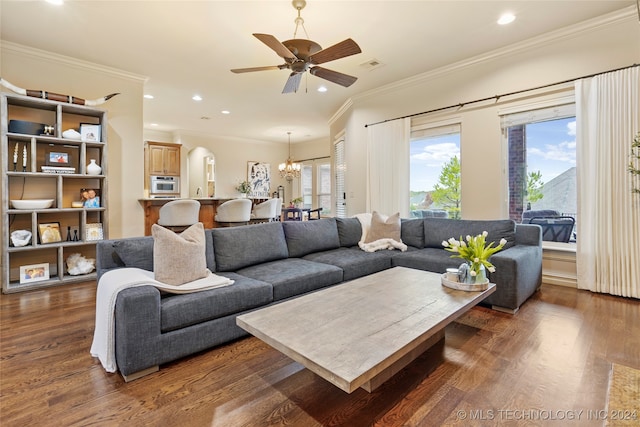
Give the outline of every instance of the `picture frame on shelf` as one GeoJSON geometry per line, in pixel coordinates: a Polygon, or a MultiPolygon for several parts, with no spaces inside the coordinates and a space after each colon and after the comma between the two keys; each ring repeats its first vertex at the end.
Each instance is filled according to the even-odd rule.
{"type": "MultiPolygon", "coordinates": [[[[75,173],[75,165],[74,160],[76,153],[77,155],[76,147],[57,145],[52,145],[47,148],[45,152],[45,166],[49,168],[45,171],[59,172],[68,172],[75,173]]],[[[43,166],[43,172],[45,169],[43,166]]]]}
{"type": "Polygon", "coordinates": [[[80,123],[80,130],[81,140],[87,142],[101,142],[101,125],[88,123],[80,123]]]}
{"type": "Polygon", "coordinates": [[[100,189],[90,188],[84,188],[80,190],[81,201],[84,208],[98,208],[101,206],[100,199],[100,189]]]}
{"type": "Polygon", "coordinates": [[[47,263],[43,263],[39,264],[26,265],[20,266],[20,284],[23,284],[48,280],[50,279],[49,264],[47,263]]]}
{"type": "Polygon", "coordinates": [[[38,229],[40,238],[40,242],[43,244],[53,243],[62,241],[59,222],[52,222],[48,223],[42,223],[38,224],[38,229]]]}
{"type": "Polygon", "coordinates": [[[102,223],[90,223],[86,224],[85,231],[85,241],[95,241],[104,239],[103,228],[102,223]]]}

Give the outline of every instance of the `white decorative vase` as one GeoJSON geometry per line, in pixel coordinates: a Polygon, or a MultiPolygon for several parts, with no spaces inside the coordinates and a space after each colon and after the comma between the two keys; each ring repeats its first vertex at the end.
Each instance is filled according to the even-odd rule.
{"type": "Polygon", "coordinates": [[[102,171],[101,167],[97,164],[96,163],[95,159],[91,159],[89,164],[87,166],[86,171],[88,175],[100,175],[102,171]]]}

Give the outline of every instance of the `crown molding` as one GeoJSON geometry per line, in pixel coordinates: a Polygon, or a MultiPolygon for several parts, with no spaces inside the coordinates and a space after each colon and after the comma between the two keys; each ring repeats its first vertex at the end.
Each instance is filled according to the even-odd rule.
{"type": "Polygon", "coordinates": [[[143,83],[147,82],[149,77],[106,66],[42,50],[26,46],[11,42],[0,40],[0,50],[4,52],[8,52],[23,56],[65,65],[71,67],[100,73],[114,77],[143,83]]]}
{"type": "MultiPolygon", "coordinates": [[[[416,75],[396,82],[373,89],[354,96],[350,99],[351,103],[387,93],[421,84],[428,81],[468,68],[477,64],[524,52],[546,46],[564,40],[577,37],[583,34],[601,29],[612,25],[616,25],[629,20],[637,19],[636,6],[630,6],[625,8],[576,24],[519,42],[503,48],[498,49],[416,75]]],[[[338,111],[332,117],[332,121],[337,119],[338,111]]],[[[343,114],[345,109],[341,108],[338,113],[343,114]]]]}
{"type": "Polygon", "coordinates": [[[330,126],[350,108],[353,104],[353,100],[352,98],[348,98],[336,112],[332,115],[328,121],[329,126],[330,126]]]}

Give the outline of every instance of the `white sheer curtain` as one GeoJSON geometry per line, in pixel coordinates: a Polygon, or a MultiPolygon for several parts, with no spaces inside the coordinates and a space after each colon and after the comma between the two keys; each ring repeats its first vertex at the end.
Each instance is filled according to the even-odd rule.
{"type": "Polygon", "coordinates": [[[628,169],[632,141],[640,126],[640,67],[633,67],[624,70],[603,74],[576,82],[577,132],[577,175],[579,220],[577,226],[577,260],[578,288],[630,297],[640,298],[640,198],[631,191],[631,179],[628,169]]]}
{"type": "Polygon", "coordinates": [[[409,213],[409,151],[410,119],[406,118],[370,126],[368,128],[367,159],[367,189],[366,206],[368,212],[377,211],[382,214],[389,215],[399,212],[401,217],[408,217],[409,213]]]}

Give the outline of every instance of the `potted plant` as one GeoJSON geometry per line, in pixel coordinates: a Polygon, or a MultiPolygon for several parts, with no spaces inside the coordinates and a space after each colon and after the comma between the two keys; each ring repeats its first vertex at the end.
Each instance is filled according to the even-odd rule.
{"type": "Polygon", "coordinates": [[[239,183],[235,188],[241,195],[241,197],[246,198],[251,189],[250,185],[248,181],[244,180],[239,183]]]}

